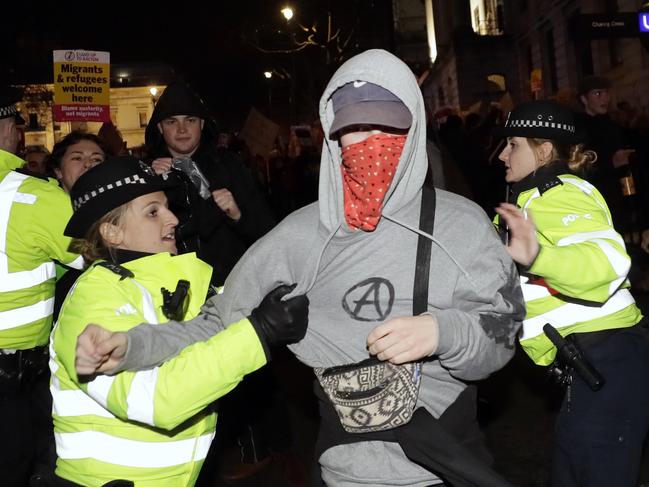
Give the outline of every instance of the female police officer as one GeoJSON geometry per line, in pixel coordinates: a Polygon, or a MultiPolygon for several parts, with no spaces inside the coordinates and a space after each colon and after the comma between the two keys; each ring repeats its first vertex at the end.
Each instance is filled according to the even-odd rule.
{"type": "Polygon", "coordinates": [[[175,359],[150,370],[97,377],[79,377],[75,370],[75,348],[77,337],[89,322],[100,322],[114,331],[124,331],[144,321],[157,323],[196,316],[208,293],[212,268],[191,254],[177,255],[174,233],[178,220],[168,209],[162,179],[150,173],[133,157],[111,159],[87,172],[72,186],[71,197],[75,211],[66,228],[66,234],[75,238],[73,245],[92,265],[78,280],[66,299],[53,335],[51,354],[53,413],[58,457],[56,474],[64,484],[101,485],[116,479],[125,479],[139,486],[193,486],[214,433],[217,415],[206,406],[235,387],[244,376],[267,363],[267,346],[301,339],[306,329],[307,299],[300,296],[280,302],[289,287],[272,290],[249,317],[233,324],[210,340],[185,350],[175,359]]]}
{"type": "Polygon", "coordinates": [[[615,230],[606,202],[595,187],[572,173],[597,159],[594,153],[582,151],[577,140],[572,113],[555,103],[546,101],[534,101],[520,104],[511,112],[501,133],[507,137],[507,145],[499,156],[506,166],[506,180],[511,186],[513,204],[503,203],[496,211],[509,228],[510,238],[507,250],[520,267],[527,312],[520,341],[527,354],[539,365],[549,365],[555,358],[558,350],[543,333],[543,327],[549,323],[563,336],[571,335],[589,362],[600,372],[606,382],[600,390],[592,390],[582,377],[568,371],[568,389],[557,422],[552,474],[553,486],[634,486],[637,478],[643,442],[649,423],[649,335],[643,326],[634,326],[643,318],[629,291],[627,276],[630,264],[623,240],[615,230]]]}

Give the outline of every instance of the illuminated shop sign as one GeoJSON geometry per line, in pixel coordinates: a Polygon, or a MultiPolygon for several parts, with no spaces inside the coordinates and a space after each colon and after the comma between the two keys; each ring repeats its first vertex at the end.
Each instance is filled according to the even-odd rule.
{"type": "Polygon", "coordinates": [[[639,28],[640,32],[649,33],[649,12],[639,12],[638,15],[639,24],[639,28]]]}

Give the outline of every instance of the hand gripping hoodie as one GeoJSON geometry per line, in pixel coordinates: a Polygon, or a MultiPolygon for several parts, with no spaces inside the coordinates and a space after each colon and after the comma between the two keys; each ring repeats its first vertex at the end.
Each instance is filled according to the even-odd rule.
{"type": "MultiPolygon", "coordinates": [[[[396,173],[384,201],[382,216],[375,231],[367,232],[349,229],[344,217],[340,146],[337,140],[325,139],[322,154],[318,201],[291,214],[244,255],[227,279],[223,293],[207,302],[200,316],[183,328],[184,336],[173,334],[173,325],[157,331],[143,325],[129,332],[130,350],[121,368],[144,367],[165,359],[193,340],[204,339],[230,322],[247,315],[265,294],[281,283],[299,283],[293,294],[306,293],[310,300],[308,333],[302,341],[289,347],[301,361],[312,367],[326,367],[357,362],[367,358],[366,339],[371,330],[388,319],[412,315],[412,297],[422,188],[427,169],[425,112],[421,92],[408,66],[384,50],[370,50],[347,61],[333,76],[320,100],[320,116],[325,134],[333,121],[331,94],[344,84],[359,80],[372,82],[396,94],[412,112],[413,120],[396,173]]],[[[439,346],[434,355],[425,360],[418,403],[438,418],[465,387],[464,381],[478,380],[501,368],[513,356],[515,337],[525,312],[516,270],[484,212],[469,200],[438,189],[430,270],[428,312],[439,322],[439,346]]],[[[427,486],[441,481],[433,474],[407,460],[398,444],[375,441],[334,446],[320,457],[323,478],[328,485],[344,486],[361,485],[384,486],[392,485],[427,486]]]]}

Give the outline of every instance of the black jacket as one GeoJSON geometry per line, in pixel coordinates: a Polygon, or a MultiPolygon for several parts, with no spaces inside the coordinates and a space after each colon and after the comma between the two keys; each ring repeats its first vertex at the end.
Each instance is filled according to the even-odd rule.
{"type": "MultiPolygon", "coordinates": [[[[217,152],[206,143],[202,143],[192,157],[210,184],[210,191],[225,188],[231,192],[241,212],[241,218],[237,223],[225,215],[211,199],[203,200],[197,190],[185,175],[180,171],[172,170],[171,177],[177,178],[180,184],[167,193],[170,208],[179,219],[176,235],[179,253],[195,251],[199,257],[213,267],[212,284],[222,285],[231,270],[250,245],[270,230],[275,225],[275,220],[270,209],[263,196],[257,188],[249,171],[237,155],[229,152],[217,152]]],[[[153,155],[153,159],[160,157],[171,157],[165,146],[153,155]]]]}
{"type": "Polygon", "coordinates": [[[615,152],[625,147],[626,140],[623,130],[607,115],[590,116],[584,113],[576,113],[575,118],[577,128],[585,137],[585,148],[596,152],[598,157],[594,165],[585,172],[584,177],[598,189],[606,201],[612,214],[614,223],[616,227],[624,225],[625,215],[625,210],[619,178],[619,171],[614,168],[612,159],[615,152]]]}

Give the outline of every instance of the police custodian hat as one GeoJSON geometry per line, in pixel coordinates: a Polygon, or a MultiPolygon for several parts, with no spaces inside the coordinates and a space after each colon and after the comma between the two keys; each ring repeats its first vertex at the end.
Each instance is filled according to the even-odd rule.
{"type": "Polygon", "coordinates": [[[499,137],[518,137],[546,139],[563,143],[576,144],[580,142],[581,135],[577,133],[573,114],[569,109],[555,102],[547,100],[536,100],[522,103],[516,106],[509,114],[503,128],[494,129],[494,136],[499,137]]]}
{"type": "Polygon", "coordinates": [[[16,103],[22,99],[22,91],[13,87],[5,85],[0,85],[0,119],[10,118],[14,118],[17,125],[23,125],[25,122],[16,108],[16,103]]]}
{"type": "Polygon", "coordinates": [[[80,176],[71,189],[70,195],[74,212],[65,229],[64,235],[75,238],[84,238],[87,232],[93,224],[110,211],[143,195],[163,190],[170,187],[172,183],[155,174],[150,168],[133,156],[108,157],[105,162],[99,164],[80,176]]]}

